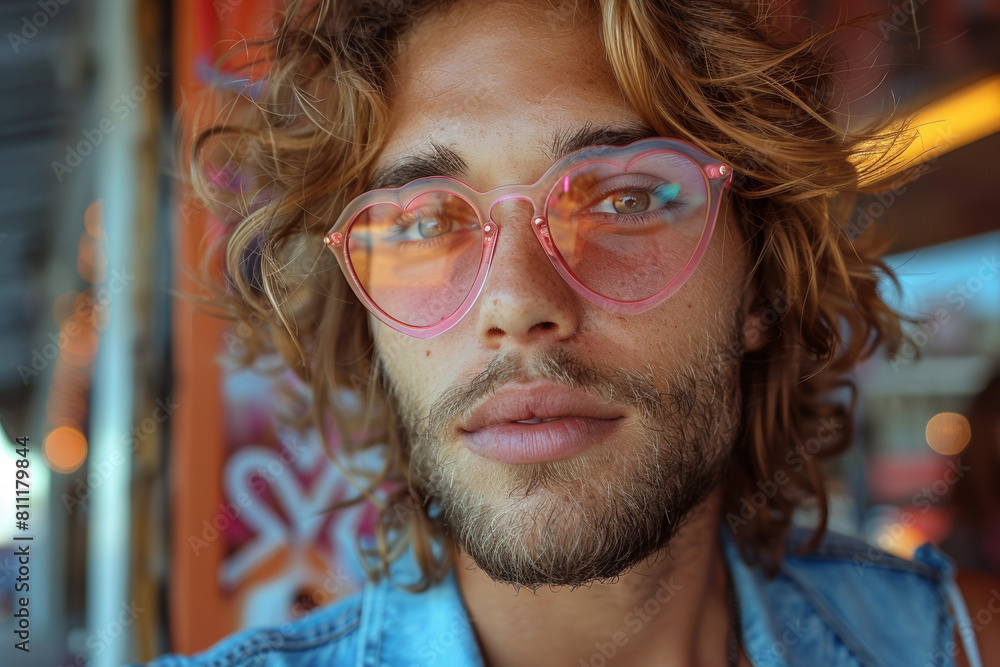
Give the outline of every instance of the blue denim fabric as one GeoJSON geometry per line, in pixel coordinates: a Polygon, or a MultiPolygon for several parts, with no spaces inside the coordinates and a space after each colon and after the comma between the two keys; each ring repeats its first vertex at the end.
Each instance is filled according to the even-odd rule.
{"type": "MultiPolygon", "coordinates": [[[[852,666],[949,667],[954,664],[956,617],[965,630],[969,627],[964,603],[953,582],[950,562],[929,544],[919,549],[913,561],[899,559],[852,538],[829,534],[820,548],[804,556],[793,553],[809,537],[805,531],[793,530],[789,537],[789,553],[774,580],[743,562],[730,534],[724,530],[721,536],[725,558],[739,603],[742,647],[755,667],[845,667],[852,666]]],[[[164,656],[151,663],[157,667],[283,666],[422,667],[436,665],[471,667],[484,665],[472,627],[452,571],[437,587],[415,595],[385,581],[367,584],[362,592],[274,630],[246,630],[195,656],[164,656]]],[[[393,581],[411,581],[416,569],[412,561],[402,559],[393,566],[393,581]]],[[[973,647],[967,647],[973,667],[980,663],[973,647]]]]}
{"type": "MultiPolygon", "coordinates": [[[[956,618],[967,628],[968,618],[963,601],[954,583],[951,564],[943,554],[928,544],[918,549],[912,562],[897,558],[858,540],[830,533],[818,549],[804,556],[794,554],[810,535],[803,531],[793,531],[789,538],[789,552],[778,575],[771,581],[742,562],[730,537],[723,536],[724,550],[739,600],[743,649],[755,667],[850,666],[951,667],[956,651],[954,636],[956,618]]],[[[970,665],[977,665],[979,656],[970,654],[970,665]]]]}

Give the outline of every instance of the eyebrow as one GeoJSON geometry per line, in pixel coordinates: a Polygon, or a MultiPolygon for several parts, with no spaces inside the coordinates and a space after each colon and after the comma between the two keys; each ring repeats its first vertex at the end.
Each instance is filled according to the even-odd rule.
{"type": "Polygon", "coordinates": [[[548,154],[554,161],[579,150],[599,145],[620,146],[625,146],[639,140],[652,137],[658,135],[653,129],[641,124],[635,124],[622,126],[602,125],[593,125],[589,123],[573,131],[568,130],[557,133],[552,141],[548,154]]]}
{"type": "MultiPolygon", "coordinates": [[[[458,179],[468,173],[468,164],[458,152],[432,141],[430,149],[409,155],[375,171],[366,190],[399,188],[417,179],[431,177],[446,177],[458,179]]],[[[579,150],[598,145],[623,146],[645,138],[656,136],[656,132],[647,126],[639,124],[618,126],[610,125],[595,125],[588,123],[581,127],[557,132],[544,153],[554,161],[579,150]]]]}
{"type": "Polygon", "coordinates": [[[444,146],[432,142],[431,149],[406,156],[386,167],[377,169],[368,185],[368,190],[398,188],[416,179],[437,176],[457,178],[467,172],[467,163],[458,153],[444,146]]]}

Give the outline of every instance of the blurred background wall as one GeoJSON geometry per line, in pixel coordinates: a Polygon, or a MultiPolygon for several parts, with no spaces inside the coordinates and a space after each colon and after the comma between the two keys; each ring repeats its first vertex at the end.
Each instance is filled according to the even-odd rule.
{"type": "MultiPolygon", "coordinates": [[[[0,641],[0,665],[119,665],[169,651],[194,652],[239,627],[278,622],[356,590],[364,578],[351,548],[351,535],[367,530],[371,516],[360,510],[329,515],[320,510],[351,493],[312,435],[282,426],[300,388],[276,362],[246,371],[226,361],[247,336],[174,295],[194,288],[190,276],[204,245],[220,226],[175,183],[178,128],[201,122],[190,103],[208,85],[253,94],[255,82],[217,62],[240,39],[269,31],[280,0],[150,0],[146,2],[35,0],[0,4],[0,424],[0,630],[13,638],[20,606],[18,549],[30,548],[30,654],[0,641]]],[[[904,557],[928,538],[946,546],[960,562],[1000,573],[1000,390],[995,379],[1000,368],[1000,1],[787,2],[779,11],[826,25],[874,10],[885,12],[864,30],[845,31],[838,45],[847,60],[843,110],[857,124],[879,113],[917,112],[923,134],[912,155],[919,176],[905,185],[886,181],[880,194],[862,198],[848,228],[853,235],[889,228],[896,236],[887,261],[899,274],[902,290],[884,287],[903,309],[926,319],[913,330],[915,344],[893,363],[877,357],[859,369],[858,444],[831,469],[836,527],[904,557]]]]}

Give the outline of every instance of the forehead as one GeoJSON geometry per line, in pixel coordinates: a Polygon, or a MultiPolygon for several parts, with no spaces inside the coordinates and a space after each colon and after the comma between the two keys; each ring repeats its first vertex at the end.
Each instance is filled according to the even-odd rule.
{"type": "Polygon", "coordinates": [[[433,143],[462,152],[482,148],[514,158],[539,156],[557,135],[571,133],[585,125],[617,125],[640,124],[637,113],[624,100],[604,52],[598,33],[598,18],[587,4],[541,2],[463,2],[446,11],[429,14],[404,36],[391,85],[391,121],[383,162],[418,150],[426,150],[433,143]]]}

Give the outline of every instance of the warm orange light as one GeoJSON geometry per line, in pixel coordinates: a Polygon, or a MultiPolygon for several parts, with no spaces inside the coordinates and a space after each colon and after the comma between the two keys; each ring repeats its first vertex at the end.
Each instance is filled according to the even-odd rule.
{"type": "Polygon", "coordinates": [[[84,222],[87,233],[92,237],[99,240],[103,234],[103,208],[101,200],[97,200],[90,205],[86,210],[84,216],[84,222]]]}
{"type": "Polygon", "coordinates": [[[88,326],[80,326],[75,316],[65,322],[60,331],[60,340],[63,344],[60,356],[66,363],[80,367],[90,366],[93,362],[97,351],[98,337],[96,331],[88,326]]]}
{"type": "MultiPolygon", "coordinates": [[[[917,133],[915,140],[887,170],[875,175],[874,180],[881,181],[902,170],[910,168],[990,135],[1000,130],[1000,74],[988,77],[955,92],[938,99],[918,110],[911,126],[917,133]]],[[[862,164],[867,157],[862,149],[857,159],[862,164]]],[[[862,183],[867,186],[873,183],[862,183]]]]}
{"type": "Polygon", "coordinates": [[[107,310],[106,303],[101,303],[94,300],[90,293],[90,288],[81,293],[75,303],[75,322],[78,327],[90,329],[103,330],[107,324],[107,310]]]}
{"type": "Polygon", "coordinates": [[[95,239],[85,234],[80,238],[77,262],[79,275],[88,283],[103,283],[106,279],[107,261],[101,241],[95,239]]]}
{"type": "Polygon", "coordinates": [[[928,422],[926,428],[926,439],[929,446],[935,451],[944,455],[952,455],[960,453],[967,445],[971,438],[971,428],[967,419],[961,414],[950,412],[942,412],[932,417],[928,422]]]}
{"type": "Polygon", "coordinates": [[[904,155],[903,159],[912,158],[919,162],[927,160],[990,135],[1000,129],[1000,75],[994,75],[928,104],[917,113],[914,123],[919,132],[919,138],[904,155]]]}
{"type": "Polygon", "coordinates": [[[920,530],[914,526],[907,526],[897,523],[885,527],[876,541],[877,545],[885,551],[902,558],[911,559],[917,548],[929,540],[927,536],[920,530]]]}
{"type": "Polygon", "coordinates": [[[54,300],[52,308],[52,316],[55,323],[62,323],[73,314],[75,301],[79,298],[79,293],[74,290],[70,290],[61,294],[54,300]]]}
{"type": "Polygon", "coordinates": [[[51,431],[45,439],[43,446],[43,451],[46,461],[53,470],[60,473],[71,473],[78,469],[83,463],[86,457],[88,448],[86,438],[78,428],[66,426],[62,426],[51,431]]]}
{"type": "Polygon", "coordinates": [[[46,403],[46,412],[48,420],[55,426],[63,426],[76,427],[85,419],[89,406],[88,397],[85,392],[90,386],[68,388],[60,393],[51,393],[46,403]]]}
{"type": "Polygon", "coordinates": [[[74,312],[79,313],[90,313],[93,309],[94,305],[93,292],[93,288],[89,287],[79,293],[74,302],[74,312]]]}

